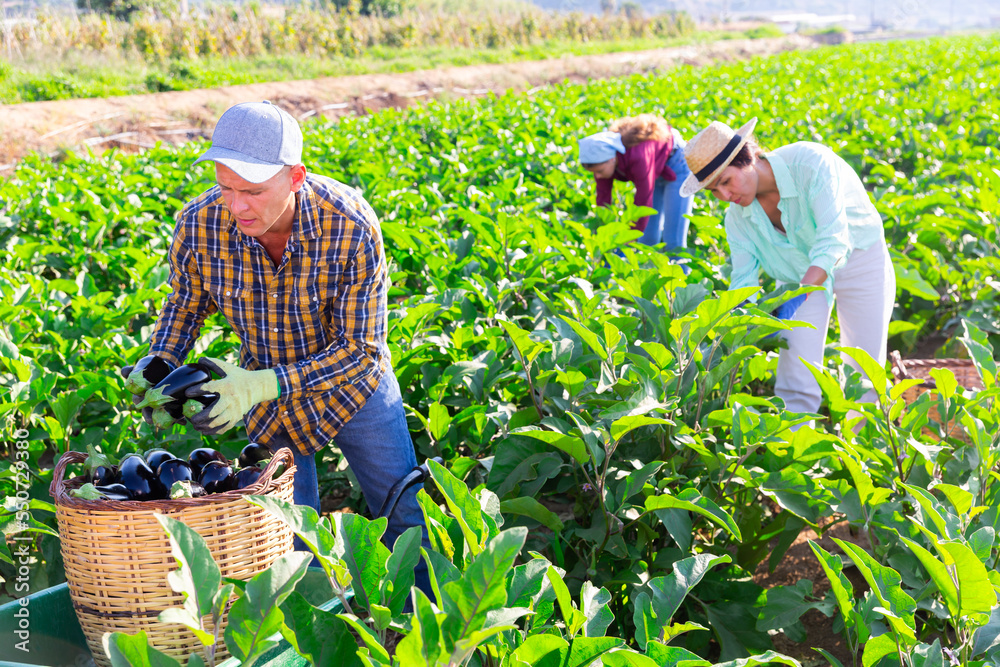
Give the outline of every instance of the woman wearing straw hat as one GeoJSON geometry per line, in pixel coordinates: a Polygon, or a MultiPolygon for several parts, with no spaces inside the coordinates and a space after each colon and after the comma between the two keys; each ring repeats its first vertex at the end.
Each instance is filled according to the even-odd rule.
{"type": "MultiPolygon", "coordinates": [[[[825,291],[809,293],[795,313],[795,318],[815,326],[782,332],[789,346],[780,352],[775,391],[791,412],[817,412],[822,398],[819,386],[801,359],[821,367],[832,305],[836,299],[842,346],[862,348],[881,364],[885,363],[888,329],[895,298],[895,276],[885,241],[881,218],[854,169],[826,146],[809,142],[794,143],[764,153],[751,137],[756,118],[735,131],[721,122],[713,122],[688,142],[684,155],[691,172],[679,190],[687,197],[704,188],[729,205],[724,222],[732,260],[730,290],[758,284],[761,269],[781,284],[823,285],[825,291]]],[[[862,400],[874,401],[874,391],[869,391],[862,400]]]]}
{"type": "Polygon", "coordinates": [[[642,114],[637,116],[621,118],[613,122],[609,131],[595,134],[579,140],[580,161],[583,167],[595,175],[597,188],[596,205],[611,205],[614,180],[631,181],[635,186],[634,204],[651,207],[657,211],[656,215],[642,217],[633,224],[633,228],[644,232],[641,242],[647,245],[665,244],[668,249],[685,247],[688,224],[686,217],[691,212],[692,197],[679,195],[679,187],[689,172],[683,157],[684,139],[664,119],[652,114],[642,114]]]}

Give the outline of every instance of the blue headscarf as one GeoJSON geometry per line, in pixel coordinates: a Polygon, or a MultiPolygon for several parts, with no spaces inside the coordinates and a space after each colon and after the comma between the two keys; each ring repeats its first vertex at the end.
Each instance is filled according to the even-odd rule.
{"type": "Polygon", "coordinates": [[[606,131],[591,135],[579,140],[579,156],[581,164],[596,164],[604,162],[616,156],[616,153],[625,153],[625,147],[621,139],[620,133],[606,131]]]}

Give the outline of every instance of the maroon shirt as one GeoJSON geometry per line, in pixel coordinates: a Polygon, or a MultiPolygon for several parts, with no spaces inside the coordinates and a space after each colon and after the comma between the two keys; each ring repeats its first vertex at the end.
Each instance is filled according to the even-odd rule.
{"type": "MultiPolygon", "coordinates": [[[[659,178],[669,181],[675,181],[677,177],[674,171],[666,164],[674,148],[673,133],[665,141],[645,141],[626,149],[625,154],[617,153],[614,177],[607,179],[596,178],[596,204],[599,206],[612,204],[613,180],[630,181],[635,185],[634,203],[638,206],[652,206],[655,182],[659,178]]],[[[639,219],[633,224],[633,228],[641,231],[645,231],[649,215],[639,219]]]]}

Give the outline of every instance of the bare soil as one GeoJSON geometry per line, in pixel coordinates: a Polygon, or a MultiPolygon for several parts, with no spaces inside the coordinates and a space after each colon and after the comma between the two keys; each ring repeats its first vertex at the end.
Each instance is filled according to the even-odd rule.
{"type": "MultiPolygon", "coordinates": [[[[813,598],[823,598],[830,588],[830,584],[823,569],[807,543],[813,540],[826,551],[840,555],[845,563],[844,575],[851,581],[856,595],[869,589],[867,583],[832,538],[836,538],[856,544],[870,551],[871,546],[865,534],[852,534],[846,523],[838,523],[823,531],[822,537],[809,527],[801,532],[773,572],[767,572],[767,559],[758,567],[753,578],[756,583],[766,589],[781,586],[793,585],[804,578],[813,582],[813,598]]],[[[833,632],[833,618],[824,616],[820,611],[812,610],[800,618],[807,634],[807,642],[795,643],[781,632],[772,637],[775,650],[798,659],[806,667],[813,667],[829,664],[814,648],[823,648],[845,665],[852,665],[851,655],[843,635],[833,632]]]]}
{"type": "Polygon", "coordinates": [[[387,108],[401,108],[433,98],[469,97],[512,90],[525,91],[570,80],[576,82],[667,70],[679,66],[695,66],[768,55],[788,50],[811,48],[816,43],[798,34],[776,39],[734,40],[646,51],[555,58],[550,60],[446,68],[395,74],[376,74],[245,85],[221,88],[120,97],[81,99],[0,106],[0,175],[31,150],[52,154],[62,151],[91,149],[98,154],[108,148],[141,149],[157,142],[175,143],[209,135],[216,119],[228,107],[238,102],[267,99],[279,104],[301,119],[371,113],[387,108]]]}

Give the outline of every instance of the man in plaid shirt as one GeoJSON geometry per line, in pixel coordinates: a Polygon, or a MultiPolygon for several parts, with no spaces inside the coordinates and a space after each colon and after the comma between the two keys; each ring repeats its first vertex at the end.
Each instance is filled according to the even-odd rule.
{"type": "MultiPolygon", "coordinates": [[[[287,445],[295,454],[294,503],[320,509],[314,453],[332,440],[347,458],[371,509],[378,512],[392,485],[417,465],[386,340],[388,272],[379,223],[373,210],[357,191],[332,179],[307,173],[302,161],[302,135],[296,120],[276,106],[266,102],[238,104],[222,115],[214,131],[212,147],[195,162],[214,161],[217,184],[186,205],[180,214],[169,255],[171,293],[152,334],[150,352],[179,365],[185,360],[207,315],[220,310],[242,341],[239,366],[215,359],[202,360],[223,377],[198,387],[197,394],[219,393],[219,399],[190,420],[199,431],[209,434],[223,433],[244,420],[251,440],[267,444],[273,450],[287,445]]],[[[385,538],[390,546],[408,526],[423,526],[423,517],[412,486],[390,518],[385,538]]],[[[420,563],[417,580],[426,579],[426,565],[420,563]]]]}

